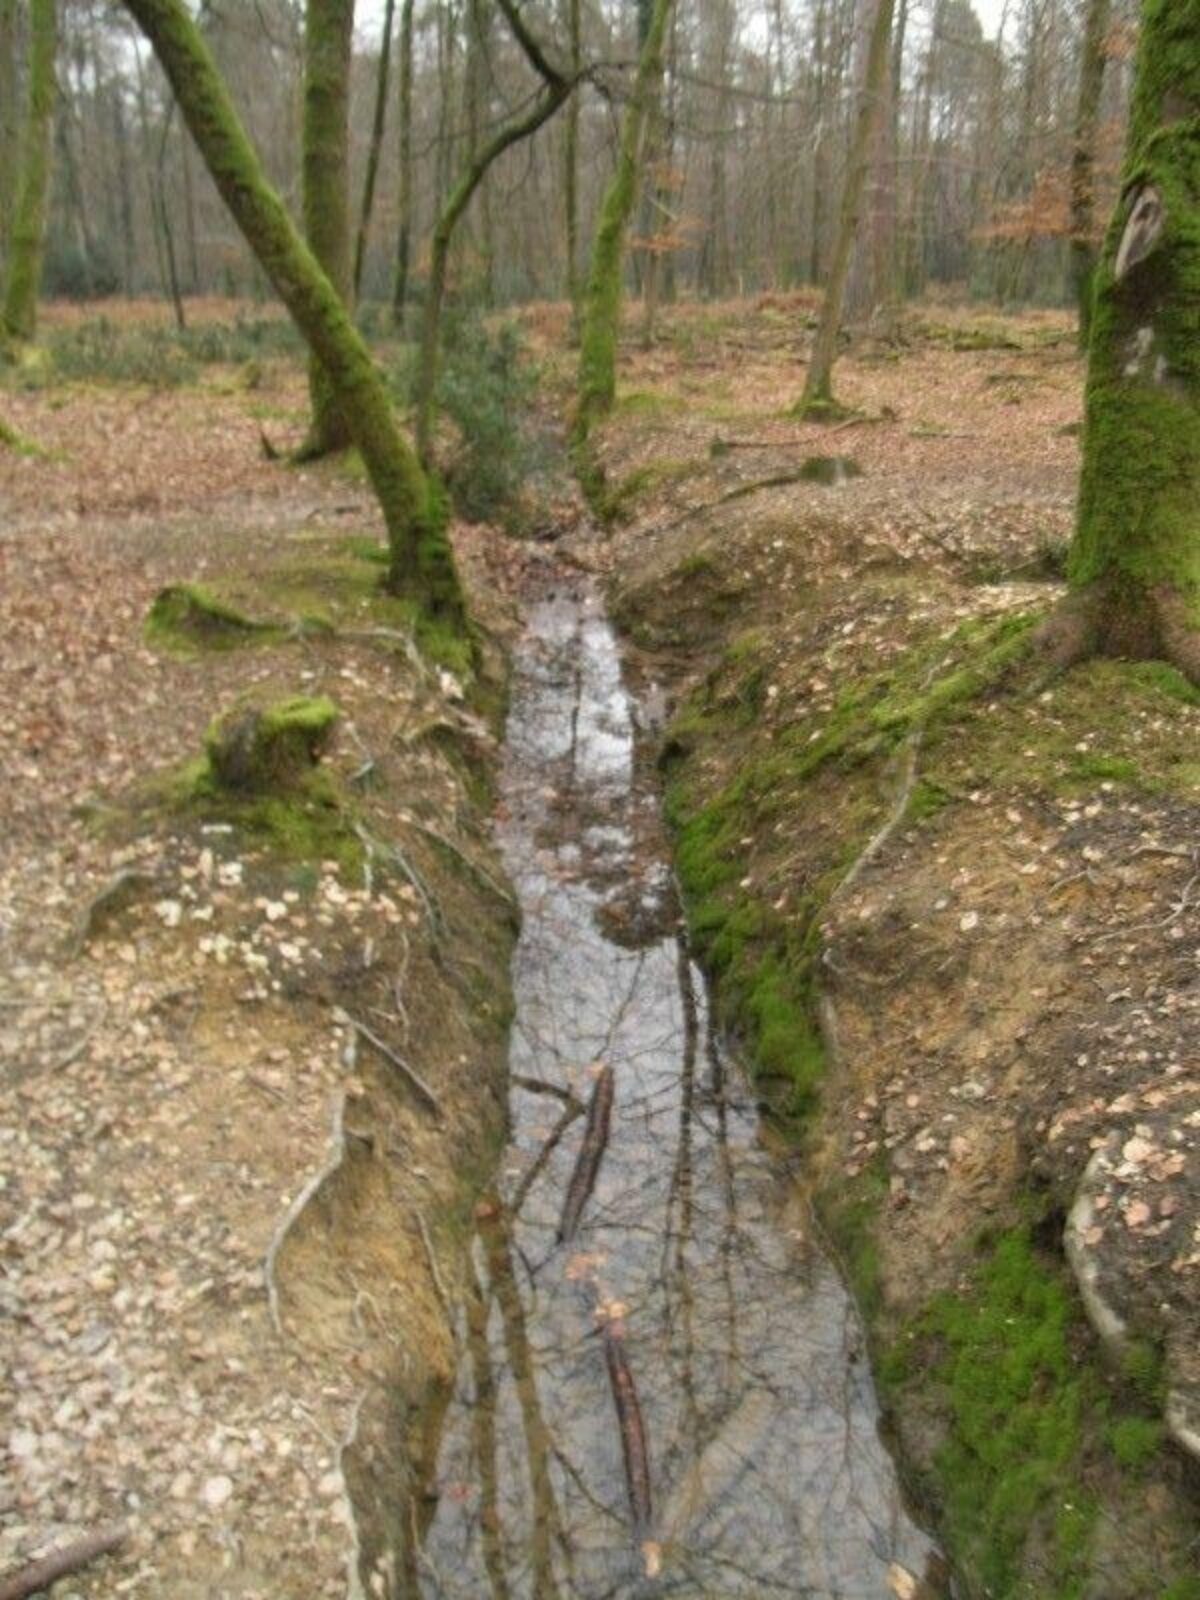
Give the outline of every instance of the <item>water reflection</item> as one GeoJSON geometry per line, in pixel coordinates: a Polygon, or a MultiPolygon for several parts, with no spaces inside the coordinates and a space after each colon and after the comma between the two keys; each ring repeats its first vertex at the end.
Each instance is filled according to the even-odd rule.
{"type": "Polygon", "coordinates": [[[889,1563],[920,1571],[930,1546],[906,1516],[877,1427],[877,1410],[854,1311],[831,1265],[795,1236],[738,1067],[724,1058],[709,1018],[704,988],[663,902],[670,885],[661,855],[645,860],[646,805],[633,788],[631,711],[612,634],[595,599],[583,594],[538,605],[518,658],[504,785],[506,859],[525,913],[515,972],[517,1014],[512,1051],[512,1134],[499,1194],[473,1245],[478,1294],[467,1313],[460,1367],[437,1458],[437,1499],[417,1561],[420,1594],[440,1600],[601,1600],[605,1597],[886,1596],[889,1563]],[[668,932],[639,941],[615,935],[609,913],[616,902],[668,932]]]}

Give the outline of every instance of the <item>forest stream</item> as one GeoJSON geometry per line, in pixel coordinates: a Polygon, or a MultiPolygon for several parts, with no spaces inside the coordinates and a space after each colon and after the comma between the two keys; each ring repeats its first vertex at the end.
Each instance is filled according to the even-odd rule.
{"type": "Polygon", "coordinates": [[[875,1597],[919,1591],[914,1576],[936,1560],[929,1540],[908,1514],[886,1446],[857,1313],[836,1269],[812,1237],[805,1209],[766,1146],[750,1084],[712,1025],[703,977],[688,953],[657,818],[657,799],[634,782],[635,705],[624,685],[616,640],[596,594],[584,588],[538,600],[517,651],[502,791],[502,849],[524,913],[516,963],[509,1144],[502,1158],[498,1197],[481,1205],[472,1261],[479,1293],[460,1330],[458,1371],[436,1451],[436,1487],[420,1555],[421,1593],[429,1597],[609,1597],[642,1595],[875,1597]]]}

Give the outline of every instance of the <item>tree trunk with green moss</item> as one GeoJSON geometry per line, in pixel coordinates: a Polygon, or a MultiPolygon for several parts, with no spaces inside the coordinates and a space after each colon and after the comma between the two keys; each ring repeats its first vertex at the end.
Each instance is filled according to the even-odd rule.
{"type": "Polygon", "coordinates": [[[801,415],[831,414],[838,410],[832,391],[832,375],[847,285],[872,147],[883,107],[893,15],[893,0],[878,0],[871,27],[863,85],[842,196],[837,237],[802,397],[795,410],[801,415]]]}
{"type": "Polygon", "coordinates": [[[51,142],[56,87],[55,70],[57,23],[55,0],[31,0],[28,110],[21,147],[15,212],[9,238],[3,310],[0,316],[3,334],[10,340],[29,340],[35,333],[42,268],[50,168],[51,142]]]}
{"type": "Polygon", "coordinates": [[[646,116],[661,79],[664,41],[671,0],[654,0],[648,29],[640,55],[632,95],[625,112],[616,169],[606,191],[597,226],[583,304],[577,407],[572,436],[577,447],[584,444],[595,422],[612,408],[616,384],[616,353],[620,316],[623,256],[628,223],[634,207],[646,116]]]}
{"type": "Polygon", "coordinates": [[[403,333],[406,314],[410,263],[414,186],[413,173],[412,122],[413,50],[413,26],[414,0],[402,0],[400,38],[398,124],[399,153],[398,224],[396,270],[393,297],[393,324],[403,333]]]}
{"type": "Polygon", "coordinates": [[[152,44],[212,178],[259,263],[327,373],[342,414],[361,453],[386,522],[390,547],[389,586],[394,592],[413,596],[430,613],[461,625],[466,615],[445,527],[441,501],[397,427],[386,388],[342,300],[299,235],[279,197],[270,186],[207,47],[182,0],[124,0],[127,7],[152,44]]]}
{"type": "Polygon", "coordinates": [[[1080,348],[1086,351],[1090,330],[1091,290],[1096,251],[1092,241],[1094,214],[1094,175],[1096,132],[1105,71],[1105,40],[1110,19],[1111,0],[1088,0],[1082,46],[1079,90],[1071,168],[1071,224],[1070,267],[1072,286],[1078,307],[1080,348]]]}
{"type": "MultiPolygon", "coordinates": [[[[345,302],[350,303],[352,287],[348,197],[348,107],[354,7],[353,0],[306,0],[303,148],[303,211],[306,240],[327,278],[345,302]]],[[[309,382],[312,417],[308,436],[299,454],[307,460],[348,446],[351,435],[322,364],[314,358],[310,364],[309,382]]]]}
{"type": "Polygon", "coordinates": [[[1095,276],[1078,519],[1067,571],[1073,594],[1043,630],[1043,643],[1063,662],[1094,653],[1169,660],[1200,684],[1200,47],[1200,0],[1144,0],[1122,192],[1095,276]]]}
{"type": "Polygon", "coordinates": [[[0,0],[0,263],[5,258],[8,246],[18,170],[19,150],[19,121],[17,111],[17,0],[0,0]]]}

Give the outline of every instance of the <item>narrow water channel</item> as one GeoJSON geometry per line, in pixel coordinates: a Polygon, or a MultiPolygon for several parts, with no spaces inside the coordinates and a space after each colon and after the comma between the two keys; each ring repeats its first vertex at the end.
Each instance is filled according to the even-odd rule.
{"type": "Polygon", "coordinates": [[[503,784],[503,849],[525,918],[516,960],[510,1134],[495,1204],[486,1207],[472,1251],[479,1296],[463,1327],[460,1366],[437,1453],[436,1496],[420,1559],[421,1595],[446,1600],[600,1600],[604,1597],[889,1597],[891,1563],[920,1574],[931,1546],[908,1517],[879,1431],[877,1407],[856,1313],[834,1269],[806,1235],[803,1212],[764,1146],[748,1082],[710,1027],[705,986],[680,933],[652,798],[634,785],[633,708],[623,683],[617,645],[597,597],[584,590],[535,603],[517,657],[503,784]]]}

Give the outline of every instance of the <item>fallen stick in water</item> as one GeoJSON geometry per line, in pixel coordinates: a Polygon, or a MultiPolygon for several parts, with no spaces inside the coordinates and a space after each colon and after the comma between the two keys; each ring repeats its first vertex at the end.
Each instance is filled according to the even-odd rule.
{"type": "Polygon", "coordinates": [[[568,1241],[574,1236],[584,1208],[592,1192],[608,1140],[614,1092],[614,1075],[611,1065],[604,1065],[597,1077],[589,1104],[584,1134],[579,1153],[565,1197],[557,1237],[560,1243],[568,1241]]]}
{"type": "Polygon", "coordinates": [[[650,1464],[644,1421],[634,1380],[625,1349],[623,1320],[616,1318],[603,1324],[602,1337],[609,1380],[620,1433],[627,1488],[635,1535],[642,1549],[648,1576],[654,1576],[658,1570],[659,1546],[649,1537],[652,1512],[650,1464]]]}
{"type": "Polygon", "coordinates": [[[39,1558],[0,1580],[0,1600],[23,1600],[47,1589],[60,1578],[75,1572],[102,1556],[113,1552],[128,1539],[128,1530],[124,1523],[96,1530],[39,1558]]]}

